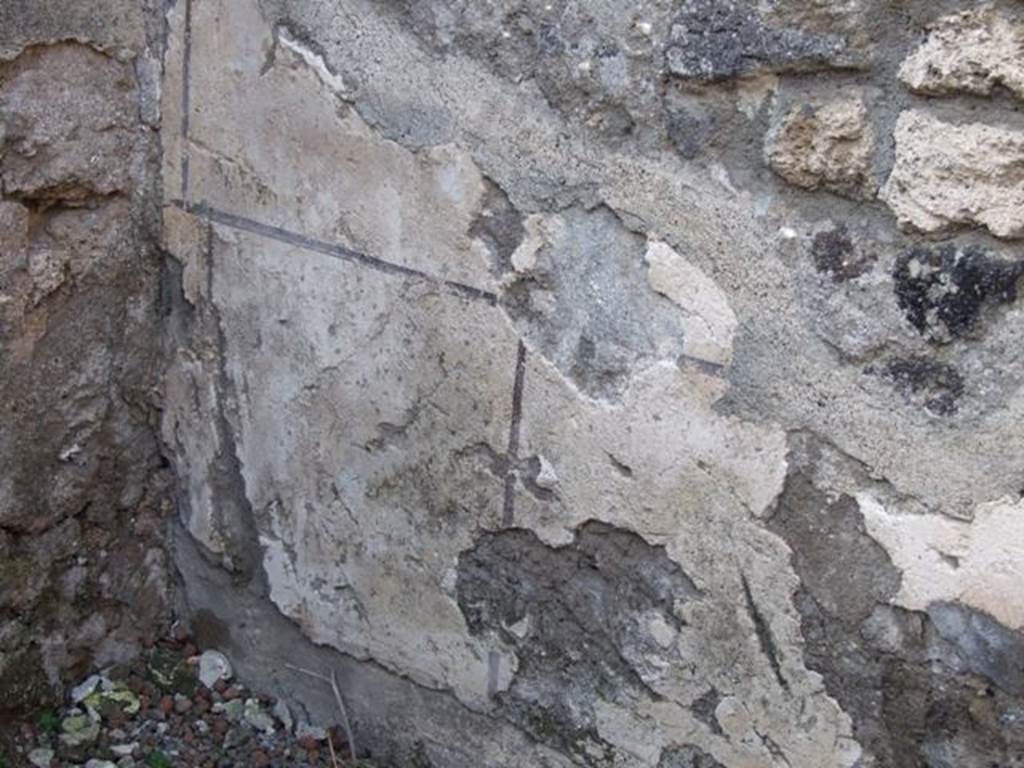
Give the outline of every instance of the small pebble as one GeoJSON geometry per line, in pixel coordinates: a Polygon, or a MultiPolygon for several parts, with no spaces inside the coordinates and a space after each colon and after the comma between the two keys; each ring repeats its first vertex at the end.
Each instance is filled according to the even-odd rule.
{"type": "Polygon", "coordinates": [[[71,699],[74,704],[79,704],[99,687],[102,679],[100,675],[92,675],[79,685],[73,688],[71,692],[71,699]]]}
{"type": "Polygon", "coordinates": [[[213,688],[218,682],[233,679],[233,670],[230,662],[224,654],[215,650],[208,650],[203,652],[199,659],[199,680],[208,688],[213,688]]]}
{"type": "Polygon", "coordinates": [[[170,714],[174,709],[175,703],[174,698],[168,695],[161,698],[158,704],[159,711],[166,715],[170,714]]]}
{"type": "Polygon", "coordinates": [[[238,727],[230,729],[225,735],[223,745],[224,750],[228,750],[241,745],[246,742],[248,738],[244,731],[238,727]]]}
{"type": "Polygon", "coordinates": [[[190,711],[193,706],[193,702],[187,697],[180,694],[175,694],[174,699],[174,711],[179,714],[184,714],[190,711]]]}
{"type": "MultiPolygon", "coordinates": [[[[26,768],[142,768],[169,764],[177,768],[281,768],[306,765],[322,767],[331,763],[324,742],[329,732],[305,722],[296,722],[285,700],[219,678],[208,687],[188,683],[189,674],[159,687],[152,678],[153,660],[170,651],[189,654],[191,641],[184,636],[173,642],[159,640],[142,658],[91,676],[76,687],[81,706],[68,706],[56,713],[61,732],[54,736],[27,723],[17,723],[15,739],[26,768]],[[161,754],[166,762],[152,756],[161,754]]],[[[192,675],[198,676],[201,654],[189,657],[192,675]]],[[[345,741],[340,731],[331,730],[332,741],[340,751],[345,741]]]]}
{"type": "Polygon", "coordinates": [[[273,714],[282,725],[286,733],[290,733],[293,729],[294,723],[290,710],[287,704],[284,700],[279,699],[274,706],[272,710],[273,714]]]}
{"type": "Polygon", "coordinates": [[[246,722],[255,729],[263,732],[268,735],[274,734],[275,728],[274,720],[262,707],[259,699],[253,698],[245,700],[244,709],[244,717],[246,722]]]}
{"type": "Polygon", "coordinates": [[[327,734],[326,729],[316,726],[314,726],[307,722],[303,721],[296,726],[296,733],[300,738],[308,736],[314,740],[314,743],[326,740],[327,734]]]}

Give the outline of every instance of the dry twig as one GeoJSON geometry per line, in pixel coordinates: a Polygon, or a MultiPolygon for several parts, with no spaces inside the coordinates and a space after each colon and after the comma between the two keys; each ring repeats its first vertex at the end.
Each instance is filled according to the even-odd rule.
{"type": "MultiPolygon", "coordinates": [[[[355,742],[347,712],[333,668],[329,677],[325,675],[289,664],[285,664],[286,668],[317,679],[330,685],[340,712],[342,724],[345,729],[351,760],[354,767],[357,763],[355,742]]],[[[328,744],[336,767],[337,765],[333,745],[328,734],[328,744]]]]}
{"type": "Polygon", "coordinates": [[[333,768],[339,768],[339,766],[335,749],[333,745],[333,741],[328,733],[327,742],[331,758],[333,768]]]}

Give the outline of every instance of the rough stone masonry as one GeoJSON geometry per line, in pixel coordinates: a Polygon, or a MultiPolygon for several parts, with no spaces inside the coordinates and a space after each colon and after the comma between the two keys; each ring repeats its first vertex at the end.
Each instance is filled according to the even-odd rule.
{"type": "Polygon", "coordinates": [[[681,768],[1011,768],[1024,764],[1024,307],[1024,8],[1014,0],[974,3],[951,0],[170,0],[145,4],[95,0],[96,12],[137,21],[110,25],[13,1],[0,13],[0,148],[2,271],[3,408],[0,546],[4,552],[0,610],[0,676],[30,652],[51,686],[71,664],[38,631],[73,626],[72,609],[108,600],[101,638],[121,654],[140,636],[127,619],[146,583],[170,602],[165,564],[173,563],[174,605],[204,641],[229,652],[241,675],[300,702],[314,720],[334,708],[330,691],[287,665],[338,670],[359,740],[392,764],[439,768],[567,766],[681,768]],[[120,535],[136,548],[93,562],[120,535]],[[136,579],[123,589],[104,569],[117,566],[136,579]]]}
{"type": "Polygon", "coordinates": [[[158,437],[161,346],[160,161],[158,89],[162,55],[162,5],[131,0],[3,0],[0,4],[0,727],[10,712],[41,704],[96,665],[106,666],[130,658],[166,628],[170,605],[166,528],[173,508],[174,486],[158,437]]]}

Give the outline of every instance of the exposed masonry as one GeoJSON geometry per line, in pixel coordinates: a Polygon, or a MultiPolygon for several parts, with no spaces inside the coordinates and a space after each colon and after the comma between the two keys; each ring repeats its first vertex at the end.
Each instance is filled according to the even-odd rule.
{"type": "Polygon", "coordinates": [[[835,229],[819,232],[813,237],[811,254],[818,271],[830,275],[835,282],[843,282],[862,276],[870,271],[878,256],[873,253],[859,253],[846,225],[841,225],[835,229]]]}
{"type": "Polygon", "coordinates": [[[721,768],[722,764],[709,755],[698,748],[690,746],[685,746],[666,751],[659,762],[659,768],[721,768]]]}
{"type": "Polygon", "coordinates": [[[163,53],[162,8],[135,2],[92,3],[88,9],[48,1],[4,3],[0,9],[0,369],[0,629],[0,719],[50,704],[88,670],[125,661],[165,631],[171,615],[170,564],[166,548],[166,524],[171,514],[174,481],[156,434],[162,361],[158,339],[167,304],[159,286],[164,267],[160,239],[159,69],[163,53]]]}
{"type": "MultiPolygon", "coordinates": [[[[858,731],[880,764],[935,765],[964,754],[978,755],[980,760],[1000,765],[1017,765],[1023,733],[1013,714],[1021,705],[1017,673],[993,673],[990,663],[1011,664],[1020,652],[1021,638],[984,614],[954,603],[933,602],[926,612],[907,611],[892,605],[902,577],[883,548],[869,536],[857,501],[847,496],[829,499],[806,473],[827,449],[806,435],[794,442],[793,468],[769,525],[794,546],[793,562],[803,582],[796,601],[801,614],[808,663],[823,674],[827,686],[856,720],[858,731]],[[969,703],[979,697],[989,718],[969,703]],[[874,691],[870,697],[855,694],[862,688],[874,691]]],[[[945,567],[959,568],[955,561],[945,567]]]]}
{"type": "Polygon", "coordinates": [[[887,362],[883,375],[893,381],[902,391],[913,399],[923,397],[925,408],[938,415],[951,415],[957,411],[957,401],[963,393],[964,385],[962,375],[952,366],[920,357],[894,359],[887,362]]]}
{"type": "Polygon", "coordinates": [[[741,2],[717,2],[713,0],[686,0],[673,24],[666,56],[669,70],[674,74],[703,81],[723,80],[746,74],[784,70],[813,70],[827,67],[844,51],[845,43],[839,36],[809,34],[797,28],[781,28],[765,23],[759,12],[741,2]]]}
{"type": "Polygon", "coordinates": [[[658,548],[651,548],[636,534],[591,521],[580,528],[573,543],[564,548],[547,548],[532,532],[512,529],[483,537],[473,550],[460,555],[456,593],[472,634],[496,633],[517,648],[520,664],[511,688],[495,695],[499,708],[534,738],[570,752],[608,749],[594,728],[593,696],[609,700],[631,695],[657,698],[634,665],[642,658],[644,645],[657,642],[643,635],[637,621],[655,611],[668,626],[679,628],[678,603],[701,598],[690,578],[658,548]]]}

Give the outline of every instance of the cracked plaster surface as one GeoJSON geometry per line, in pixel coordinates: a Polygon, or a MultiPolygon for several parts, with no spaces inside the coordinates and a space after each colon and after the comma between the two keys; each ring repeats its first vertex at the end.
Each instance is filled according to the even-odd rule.
{"type": "MultiPolygon", "coordinates": [[[[838,449],[821,472],[843,494],[871,489],[880,499],[861,502],[866,527],[904,574],[897,603],[914,611],[953,597],[1019,627],[1016,610],[994,608],[1008,582],[985,571],[1015,506],[980,507],[1009,481],[982,465],[1024,453],[1003,412],[979,415],[967,440],[922,417],[879,407],[857,369],[834,366],[833,351],[800,322],[797,287],[786,281],[789,242],[778,219],[759,219],[749,195],[678,159],[631,155],[590,143],[545,104],[530,82],[510,84],[459,55],[438,59],[421,49],[392,18],[361,2],[298,2],[284,17],[273,2],[184,0],[172,8],[164,96],[165,121],[184,127],[165,142],[165,186],[183,192],[166,210],[165,244],[183,266],[185,299],[199,317],[170,367],[165,437],[188,476],[183,524],[209,557],[238,573],[252,557],[274,606],[308,638],[437,691],[510,731],[531,733],[538,764],[657,765],[674,750],[690,747],[726,766],[855,766],[864,754],[852,721],[804,658],[801,614],[792,597],[801,589],[789,545],[762,524],[784,489],[793,432],[827,433],[838,449]],[[544,692],[518,683],[525,668],[513,638],[532,631],[528,612],[501,630],[471,632],[459,597],[460,559],[486,535],[529,530],[557,558],[594,521],[638,536],[683,570],[700,597],[670,605],[667,617],[637,616],[624,631],[626,678],[614,675],[599,696],[568,700],[572,738],[543,736],[544,692]],[[553,360],[508,305],[511,278],[494,273],[492,244],[474,235],[490,185],[498,185],[524,226],[507,248],[516,278],[540,281],[543,248],[566,235],[551,223],[573,215],[585,230],[602,210],[645,280],[643,299],[678,317],[683,354],[671,343],[629,363],[615,398],[595,397],[572,372],[596,364],[583,348],[573,361],[553,360]],[[962,570],[937,583],[927,544],[960,561],[962,570]],[[223,471],[235,472],[235,504],[221,505],[211,491],[223,471]],[[702,705],[711,690],[717,697],[710,718],[702,705]],[[888,507],[929,511],[893,517],[888,507]]],[[[577,328],[553,303],[543,321],[558,332],[577,328]]],[[[524,759],[495,748],[495,765],[524,759]]],[[[594,295],[620,302],[613,282],[594,295]]],[[[999,563],[1017,563],[1019,553],[1007,549],[999,563]]],[[[1004,408],[1022,408],[1015,392],[1004,408]]],[[[558,258],[573,258],[571,241],[558,258]]]]}

